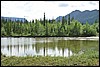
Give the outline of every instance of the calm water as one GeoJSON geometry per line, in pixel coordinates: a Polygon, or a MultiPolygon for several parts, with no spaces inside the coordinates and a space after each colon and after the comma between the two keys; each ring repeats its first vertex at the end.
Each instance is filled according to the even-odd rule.
{"type": "Polygon", "coordinates": [[[32,56],[37,55],[48,56],[46,55],[55,56],[62,56],[67,57],[69,56],[83,53],[84,50],[87,49],[99,50],[99,41],[97,40],[68,40],[68,38],[62,37],[54,37],[46,38],[48,37],[44,38],[24,38],[26,37],[19,38],[15,38],[9,37],[11,38],[1,38],[1,52],[6,55],[9,56],[25,56],[30,55],[32,56]]]}

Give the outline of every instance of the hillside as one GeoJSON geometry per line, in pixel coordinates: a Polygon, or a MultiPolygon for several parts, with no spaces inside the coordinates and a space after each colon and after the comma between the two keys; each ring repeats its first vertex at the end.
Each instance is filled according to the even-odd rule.
{"type": "Polygon", "coordinates": [[[14,21],[18,21],[23,22],[28,21],[24,18],[20,18],[16,17],[5,17],[1,16],[1,19],[4,19],[8,21],[9,20],[14,21]]]}
{"type": "MultiPolygon", "coordinates": [[[[90,25],[91,24],[94,23],[96,19],[99,21],[99,10],[93,10],[91,11],[87,10],[80,12],[82,11],[76,10],[70,13],[69,14],[70,14],[70,18],[74,17],[75,20],[77,20],[82,23],[86,23],[86,21],[88,21],[90,25]]],[[[60,19],[61,22],[62,20],[62,16],[60,16],[56,18],[56,22],[57,21],[60,19]]],[[[65,19],[68,19],[68,13],[66,16],[65,14],[65,19]]]]}

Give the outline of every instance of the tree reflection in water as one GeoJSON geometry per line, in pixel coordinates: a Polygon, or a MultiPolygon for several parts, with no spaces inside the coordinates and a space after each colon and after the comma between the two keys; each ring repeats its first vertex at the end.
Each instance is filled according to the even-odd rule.
{"type": "Polygon", "coordinates": [[[3,39],[2,37],[1,48],[2,53],[3,53],[10,56],[11,55],[20,56],[33,55],[31,56],[37,55],[48,56],[46,55],[57,56],[64,56],[69,57],[74,54],[80,53],[81,51],[86,49],[87,47],[88,49],[93,48],[98,49],[98,47],[99,41],[91,41],[85,40],[87,41],[83,40],[84,41],[80,40],[64,40],[64,38],[56,38],[58,39],[51,37],[53,38],[26,38],[22,37],[24,38],[7,38],[3,39]],[[9,43],[4,43],[7,42],[9,43]]]}

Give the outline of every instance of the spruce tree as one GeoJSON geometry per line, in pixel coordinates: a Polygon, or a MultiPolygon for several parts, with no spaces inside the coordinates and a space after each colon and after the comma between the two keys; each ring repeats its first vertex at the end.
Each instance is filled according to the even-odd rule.
{"type": "Polygon", "coordinates": [[[45,11],[44,13],[44,27],[45,25],[45,11]]]}
{"type": "Polygon", "coordinates": [[[64,21],[65,23],[64,19],[64,15],[62,18],[62,26],[64,26],[64,21]]]}
{"type": "Polygon", "coordinates": [[[70,25],[70,13],[68,16],[68,25],[70,25]]]}

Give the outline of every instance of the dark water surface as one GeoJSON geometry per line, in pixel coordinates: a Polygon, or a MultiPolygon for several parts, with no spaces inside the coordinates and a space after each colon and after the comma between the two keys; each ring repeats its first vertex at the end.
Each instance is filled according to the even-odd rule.
{"type": "Polygon", "coordinates": [[[42,38],[27,38],[23,37],[17,38],[10,37],[8,38],[1,38],[1,52],[6,55],[9,56],[25,56],[29,55],[32,56],[36,55],[47,56],[47,55],[54,56],[62,56],[67,57],[73,55],[80,54],[84,52],[84,50],[88,49],[99,50],[99,41],[97,40],[69,40],[68,38],[62,37],[52,37],[46,38],[48,37],[42,38]]]}

